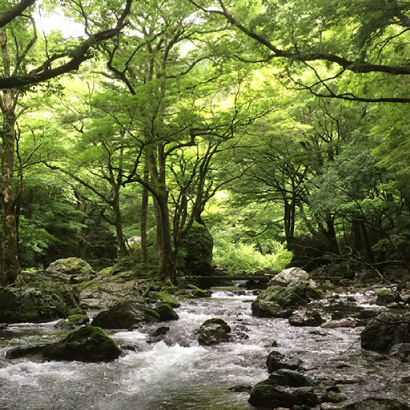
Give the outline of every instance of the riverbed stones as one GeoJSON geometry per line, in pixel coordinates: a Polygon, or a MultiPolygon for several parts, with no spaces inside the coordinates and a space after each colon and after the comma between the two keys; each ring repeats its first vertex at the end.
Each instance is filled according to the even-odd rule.
{"type": "Polygon", "coordinates": [[[408,362],[410,358],[410,343],[400,343],[393,345],[391,349],[390,350],[389,355],[398,359],[404,362],[408,362]]]}
{"type": "Polygon", "coordinates": [[[367,398],[358,402],[352,403],[341,408],[344,410],[410,410],[409,406],[397,400],[392,399],[376,398],[367,398]]]}
{"type": "Polygon", "coordinates": [[[0,288],[0,322],[10,323],[23,322],[36,322],[36,323],[54,320],[67,317],[80,309],[78,295],[74,290],[66,289],[51,291],[34,288],[0,288]]]}
{"type": "Polygon", "coordinates": [[[249,403],[256,407],[265,409],[286,408],[295,408],[295,406],[299,406],[302,408],[312,408],[318,405],[320,401],[317,395],[312,391],[305,388],[294,389],[290,389],[261,382],[256,385],[250,392],[249,403]]]}
{"type": "Polygon", "coordinates": [[[410,313],[401,313],[385,311],[369,322],[361,334],[361,348],[366,349],[373,350],[382,352],[386,352],[396,344],[401,343],[408,343],[410,340],[410,313]]]}
{"type": "Polygon", "coordinates": [[[303,313],[299,312],[292,315],[288,320],[290,325],[298,327],[314,327],[319,326],[325,322],[325,321],[318,312],[314,310],[309,309],[303,313]]]}
{"type": "Polygon", "coordinates": [[[227,323],[223,319],[217,318],[212,318],[205,321],[200,327],[198,331],[198,341],[200,345],[204,345],[209,346],[218,344],[224,342],[230,341],[230,337],[231,329],[227,323]]]}
{"type": "Polygon", "coordinates": [[[26,357],[60,361],[64,360],[71,361],[92,362],[111,361],[116,359],[120,356],[121,351],[117,344],[108,336],[105,334],[101,328],[90,326],[85,326],[69,334],[66,338],[59,342],[42,346],[38,346],[26,348],[18,348],[8,352],[7,357],[12,358],[26,357]]]}
{"type": "Polygon", "coordinates": [[[293,356],[286,356],[278,351],[271,351],[268,356],[266,361],[266,365],[270,374],[281,369],[285,369],[296,370],[300,366],[302,362],[300,359],[293,356]]]}
{"type": "Polygon", "coordinates": [[[300,373],[296,371],[288,369],[279,369],[269,375],[269,380],[275,381],[275,384],[282,386],[296,387],[311,386],[313,385],[313,381],[300,373]]]}
{"type": "Polygon", "coordinates": [[[317,290],[307,285],[301,284],[289,286],[290,287],[274,286],[270,286],[258,296],[258,298],[252,302],[252,313],[254,316],[261,317],[288,318],[292,315],[294,309],[300,306],[307,305],[310,301],[315,300],[322,299],[322,294],[317,290]]]}
{"type": "Polygon", "coordinates": [[[132,329],[137,325],[144,322],[157,322],[161,320],[158,312],[153,309],[142,300],[138,301],[131,300],[118,303],[107,310],[101,312],[93,319],[92,324],[94,326],[98,326],[104,329],[132,329]]]}

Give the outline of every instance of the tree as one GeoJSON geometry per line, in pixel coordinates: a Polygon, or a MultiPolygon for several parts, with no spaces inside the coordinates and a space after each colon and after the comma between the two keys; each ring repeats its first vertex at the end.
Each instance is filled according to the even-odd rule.
{"type": "Polygon", "coordinates": [[[252,40],[248,47],[240,49],[234,53],[240,61],[252,63],[267,63],[278,59],[285,64],[284,72],[288,74],[295,86],[310,90],[315,96],[337,98],[352,101],[409,103],[410,99],[407,95],[404,77],[410,74],[408,55],[408,47],[410,20],[410,7],[408,3],[391,0],[294,1],[280,0],[241,2],[226,5],[223,0],[217,0],[218,8],[208,7],[207,2],[188,0],[205,13],[218,15],[227,21],[240,33],[252,40]],[[313,74],[308,83],[302,80],[296,66],[310,70],[313,74]]]}
{"type": "Polygon", "coordinates": [[[20,272],[20,265],[18,253],[18,240],[16,206],[23,184],[22,168],[19,169],[20,187],[15,191],[14,184],[14,161],[16,122],[22,111],[17,109],[21,91],[17,88],[46,81],[79,68],[80,64],[93,57],[92,49],[103,41],[119,34],[123,28],[133,0],[128,0],[123,11],[116,21],[113,28],[96,32],[86,40],[81,42],[73,48],[67,44],[63,52],[54,51],[60,46],[55,44],[50,49],[48,40],[43,41],[38,37],[35,19],[30,14],[23,14],[35,2],[23,1],[12,7],[0,17],[0,44],[2,63],[2,69],[0,73],[0,87],[3,91],[0,100],[0,106],[2,114],[2,122],[1,137],[2,141],[0,153],[1,162],[2,235],[1,240],[1,252],[0,265],[1,269],[0,284],[7,285],[15,282],[20,272]]]}

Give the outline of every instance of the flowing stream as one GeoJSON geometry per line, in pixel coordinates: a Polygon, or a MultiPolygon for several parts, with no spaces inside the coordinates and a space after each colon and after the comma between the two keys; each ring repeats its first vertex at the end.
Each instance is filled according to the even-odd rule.
{"type": "MultiPolygon", "coordinates": [[[[232,387],[251,386],[267,378],[266,357],[272,349],[301,358],[304,373],[327,386],[337,384],[350,402],[369,396],[396,398],[410,404],[410,366],[379,354],[365,352],[360,349],[359,336],[362,328],[291,327],[286,319],[262,319],[251,316],[252,292],[217,290],[210,299],[185,300],[177,311],[180,317],[178,321],[163,323],[170,328],[163,340],[152,343],[148,334],[159,325],[145,325],[138,330],[117,332],[111,334],[124,350],[124,355],[112,363],[39,362],[22,359],[10,361],[4,358],[5,351],[14,346],[39,344],[61,339],[66,333],[53,329],[53,323],[11,325],[5,330],[0,330],[0,410],[191,410],[198,409],[221,410],[228,409],[239,410],[252,408],[247,402],[249,396],[246,391],[232,391],[232,387]],[[223,318],[232,328],[233,341],[210,347],[199,346],[195,332],[204,321],[213,317],[223,318]]],[[[363,295],[349,295],[361,303],[366,301],[363,295]]]]}

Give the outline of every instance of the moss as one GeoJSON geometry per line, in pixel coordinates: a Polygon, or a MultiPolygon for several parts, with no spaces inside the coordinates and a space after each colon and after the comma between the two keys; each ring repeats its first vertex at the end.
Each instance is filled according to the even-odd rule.
{"type": "Polygon", "coordinates": [[[88,319],[86,315],[82,314],[73,314],[68,317],[68,321],[73,322],[77,321],[78,320],[84,319],[88,319]]]}
{"type": "Polygon", "coordinates": [[[156,300],[157,301],[161,301],[173,307],[179,307],[180,305],[180,304],[177,300],[173,299],[171,295],[165,292],[155,292],[154,296],[156,300]]]}
{"type": "Polygon", "coordinates": [[[107,267],[103,269],[98,272],[99,274],[103,276],[107,276],[111,274],[113,270],[113,267],[107,267]]]}

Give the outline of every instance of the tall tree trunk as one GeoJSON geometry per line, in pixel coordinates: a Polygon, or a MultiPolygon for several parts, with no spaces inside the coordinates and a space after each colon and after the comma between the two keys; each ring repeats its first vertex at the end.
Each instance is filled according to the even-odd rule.
{"type": "Polygon", "coordinates": [[[147,152],[151,182],[155,192],[154,203],[154,210],[156,221],[157,231],[157,235],[158,271],[159,275],[164,278],[166,282],[171,282],[175,280],[175,265],[172,247],[171,228],[169,217],[168,202],[168,192],[166,187],[165,170],[165,158],[162,145],[160,143],[157,147],[157,154],[151,148],[147,152]]]}
{"type": "Polygon", "coordinates": [[[16,216],[16,200],[13,183],[15,140],[15,124],[16,120],[15,109],[17,95],[12,92],[4,92],[1,104],[3,123],[1,134],[2,139],[1,152],[1,197],[2,219],[1,246],[1,259],[0,263],[1,271],[1,285],[8,285],[16,282],[20,274],[20,262],[18,248],[17,219],[16,216]]]}
{"type": "MultiPolygon", "coordinates": [[[[148,261],[148,249],[147,226],[148,208],[149,200],[149,193],[146,187],[143,187],[142,193],[140,218],[141,218],[140,226],[141,246],[141,263],[146,264],[148,261]]],[[[144,183],[148,184],[149,180],[149,164],[146,156],[144,167],[144,183]]]]}
{"type": "Polygon", "coordinates": [[[128,252],[125,242],[124,237],[122,226],[122,217],[120,207],[120,203],[119,186],[113,185],[112,187],[114,192],[114,196],[112,206],[113,206],[114,222],[116,230],[116,234],[118,246],[118,256],[120,257],[127,256],[128,252]]]}
{"type": "Polygon", "coordinates": [[[160,239],[157,243],[159,262],[158,271],[160,276],[164,278],[168,282],[173,282],[175,279],[175,267],[174,256],[172,246],[171,232],[168,207],[168,197],[167,193],[161,193],[156,201],[157,210],[156,215],[158,215],[160,224],[157,220],[157,235],[160,239]]]}

